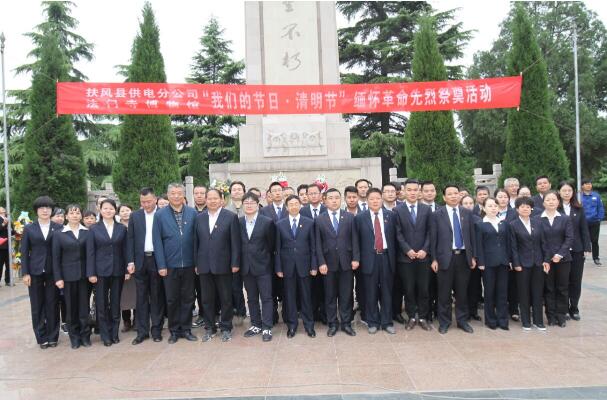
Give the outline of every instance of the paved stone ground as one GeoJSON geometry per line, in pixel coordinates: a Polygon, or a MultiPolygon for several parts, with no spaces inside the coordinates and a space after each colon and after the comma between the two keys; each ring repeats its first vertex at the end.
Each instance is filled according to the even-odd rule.
{"type": "MultiPolygon", "coordinates": [[[[312,340],[300,332],[294,339],[286,339],[286,328],[281,324],[274,329],[274,341],[265,344],[258,338],[245,339],[242,335],[246,326],[236,328],[232,342],[222,343],[218,338],[209,343],[180,341],[174,345],[167,344],[166,339],[161,343],[145,342],[138,346],[130,345],[135,333],[122,334],[120,344],[105,349],[95,335],[92,348],[70,350],[68,337],[62,334],[58,348],[42,351],[37,346],[32,332],[27,291],[23,284],[0,288],[0,399],[127,399],[142,398],[159,399],[267,396],[286,398],[360,399],[547,398],[607,399],[607,267],[599,268],[587,262],[584,278],[580,322],[570,321],[566,328],[550,328],[545,332],[536,331],[524,332],[517,323],[512,323],[510,332],[492,331],[475,322],[473,336],[452,328],[446,336],[417,329],[407,333],[400,324],[394,337],[381,332],[371,337],[359,322],[354,325],[359,334],[352,339],[341,333],[331,339],[326,336],[324,326],[316,326],[318,337],[312,340]]],[[[607,226],[602,226],[602,258],[607,265],[607,226]]]]}

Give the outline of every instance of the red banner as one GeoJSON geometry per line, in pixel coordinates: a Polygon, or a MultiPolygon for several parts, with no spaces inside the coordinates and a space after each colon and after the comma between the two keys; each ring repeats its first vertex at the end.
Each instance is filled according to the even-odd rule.
{"type": "Polygon", "coordinates": [[[235,114],[245,115],[262,114],[299,114],[368,113],[506,108],[519,107],[522,76],[471,80],[378,84],[306,85],[240,85],[141,83],[83,83],[57,82],[57,114],[185,114],[208,115],[235,114]]]}

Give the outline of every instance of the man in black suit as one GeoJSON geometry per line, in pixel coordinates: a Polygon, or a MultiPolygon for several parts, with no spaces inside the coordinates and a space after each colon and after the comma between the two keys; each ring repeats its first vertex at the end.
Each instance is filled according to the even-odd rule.
{"type": "Polygon", "coordinates": [[[535,181],[536,189],[538,193],[531,198],[534,202],[533,215],[540,215],[544,208],[544,196],[547,192],[551,190],[551,183],[549,179],[546,175],[541,175],[536,177],[535,181]]]}
{"type": "Polygon", "coordinates": [[[211,340],[216,334],[215,322],[216,318],[216,292],[219,296],[221,312],[219,327],[222,333],[222,342],[231,340],[233,311],[232,294],[232,284],[233,274],[239,272],[240,258],[240,229],[237,215],[222,208],[221,203],[224,195],[217,189],[208,189],[207,194],[207,209],[196,217],[194,246],[195,268],[199,278],[203,299],[203,313],[206,329],[202,339],[203,343],[211,340]]]}
{"type": "Polygon", "coordinates": [[[353,226],[354,216],[340,209],[341,203],[341,194],[337,189],[331,188],[326,193],[326,203],[328,208],[327,212],[319,216],[316,220],[316,249],[319,266],[319,270],[323,277],[324,283],[325,304],[328,327],[327,335],[331,337],[335,335],[341,321],[341,330],[352,337],[356,334],[351,325],[353,318],[353,270],[357,269],[359,265],[358,261],[353,261],[353,251],[358,247],[356,242],[358,238],[353,226]],[[337,318],[337,313],[338,299],[339,301],[339,322],[337,318]]]}
{"type": "Polygon", "coordinates": [[[468,322],[469,312],[467,302],[468,283],[470,275],[470,270],[476,268],[475,251],[475,234],[472,213],[468,210],[458,205],[460,199],[458,186],[453,184],[447,184],[443,190],[443,198],[446,203],[445,207],[439,208],[433,215],[431,222],[431,234],[430,238],[432,261],[431,268],[437,273],[438,291],[438,309],[439,333],[446,334],[452,320],[451,294],[455,292],[456,306],[455,304],[457,327],[468,333],[472,333],[473,329],[468,322]]]}
{"type": "Polygon", "coordinates": [[[392,290],[395,267],[395,254],[396,246],[394,213],[382,208],[382,192],[376,188],[371,188],[367,193],[368,210],[360,212],[355,218],[355,227],[358,237],[358,249],[354,249],[354,260],[360,262],[360,267],[364,281],[366,322],[369,334],[375,334],[380,328],[391,334],[395,334],[392,318],[392,290]],[[381,302],[381,313],[377,303],[381,302]]]}
{"type": "Polygon", "coordinates": [[[473,210],[473,214],[480,217],[483,210],[485,200],[489,197],[490,192],[489,187],[482,185],[476,187],[475,192],[475,204],[473,210]]]}
{"type": "Polygon", "coordinates": [[[259,197],[253,193],[249,192],[243,198],[243,210],[245,215],[240,218],[241,248],[241,271],[247,296],[251,321],[251,327],[244,333],[244,337],[251,337],[261,333],[264,342],[272,340],[273,315],[272,286],[273,267],[272,258],[275,247],[275,235],[276,229],[272,220],[268,217],[259,214],[259,197]]]}
{"type": "Polygon", "coordinates": [[[372,187],[372,183],[367,179],[361,178],[356,181],[354,185],[357,191],[358,199],[358,211],[364,211],[368,210],[367,197],[368,190],[372,187]]]}
{"type": "Polygon", "coordinates": [[[149,337],[150,331],[150,318],[151,320],[151,334],[154,342],[162,341],[161,332],[164,324],[165,304],[165,298],[162,283],[154,257],[154,248],[152,235],[154,216],[157,210],[156,203],[156,197],[152,188],[143,188],[140,192],[140,202],[141,208],[131,214],[127,234],[127,251],[128,273],[134,274],[136,285],[136,318],[137,336],[132,342],[133,346],[139,344],[149,337]]]}
{"type": "MultiPolygon", "coordinates": [[[[393,280],[392,299],[393,297],[392,306],[393,320],[401,324],[405,324],[406,322],[402,314],[403,308],[403,302],[405,293],[405,289],[399,277],[397,270],[395,268],[395,274],[393,280]]],[[[382,193],[383,209],[391,211],[394,211],[397,206],[397,195],[400,184],[390,182],[382,184],[382,193]]]]}
{"type": "Polygon", "coordinates": [[[405,328],[407,330],[413,329],[417,323],[426,331],[431,330],[431,326],[428,322],[430,312],[429,291],[429,286],[431,270],[429,265],[430,235],[430,220],[433,212],[430,207],[418,201],[419,183],[414,179],[408,179],[404,184],[405,202],[395,209],[396,219],[396,230],[398,246],[397,261],[397,270],[405,291],[406,300],[405,305],[409,320],[405,328]]]}
{"type": "Polygon", "coordinates": [[[306,193],[308,201],[308,204],[302,207],[300,213],[301,215],[315,220],[322,213],[326,212],[327,208],[323,203],[322,205],[322,199],[320,187],[317,184],[313,183],[308,185],[306,193]]]}
{"type": "Polygon", "coordinates": [[[315,241],[314,220],[300,215],[301,202],[297,196],[291,195],[286,200],[289,216],[278,221],[276,236],[276,246],[275,269],[277,276],[283,280],[283,295],[285,312],[283,318],[288,327],[287,337],[291,339],[295,335],[298,323],[297,316],[297,295],[299,291],[300,311],[305,329],[309,337],[315,337],[310,281],[310,277],[318,274],[315,247],[315,241]]]}

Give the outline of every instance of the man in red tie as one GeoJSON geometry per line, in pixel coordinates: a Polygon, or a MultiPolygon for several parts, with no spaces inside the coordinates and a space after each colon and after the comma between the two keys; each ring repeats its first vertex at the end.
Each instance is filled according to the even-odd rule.
{"type": "Polygon", "coordinates": [[[359,261],[364,281],[366,322],[370,334],[375,334],[380,328],[391,334],[395,333],[392,318],[392,291],[395,266],[395,232],[394,213],[382,208],[382,192],[376,188],[370,188],[367,193],[368,210],[357,213],[355,220],[355,228],[359,243],[355,243],[354,257],[359,256],[355,261],[359,261]]]}

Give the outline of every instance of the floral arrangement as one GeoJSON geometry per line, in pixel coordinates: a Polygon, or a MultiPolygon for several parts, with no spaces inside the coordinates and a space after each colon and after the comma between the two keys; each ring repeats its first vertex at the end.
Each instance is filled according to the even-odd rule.
{"type": "Polygon", "coordinates": [[[12,269],[17,270],[21,269],[21,261],[20,244],[22,237],[25,225],[32,223],[32,220],[30,219],[27,211],[22,211],[17,219],[13,224],[12,230],[13,234],[12,249],[12,269]]]}
{"type": "Polygon", "coordinates": [[[224,197],[229,196],[229,189],[231,182],[230,180],[225,181],[221,181],[214,179],[210,184],[210,188],[212,188],[220,191],[224,196],[224,197]]]}
{"type": "Polygon", "coordinates": [[[288,181],[286,175],[282,172],[280,172],[276,175],[272,175],[271,178],[271,182],[279,182],[281,186],[281,187],[285,188],[289,186],[288,181]]]}
{"type": "Polygon", "coordinates": [[[314,182],[314,183],[318,185],[321,190],[321,193],[325,193],[329,188],[328,184],[324,175],[319,175],[314,182]]]}

